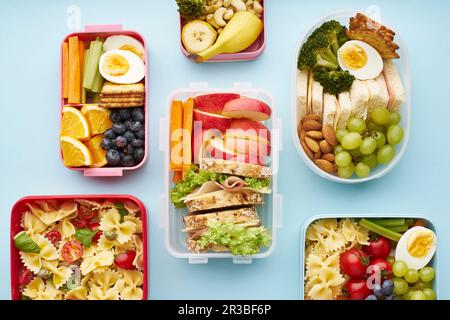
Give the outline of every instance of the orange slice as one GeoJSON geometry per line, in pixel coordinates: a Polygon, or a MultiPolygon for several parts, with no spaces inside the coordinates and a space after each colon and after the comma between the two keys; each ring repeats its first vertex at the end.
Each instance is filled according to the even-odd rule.
{"type": "Polygon", "coordinates": [[[100,107],[97,105],[86,105],[82,107],[81,112],[87,120],[89,124],[91,130],[91,134],[94,135],[100,134],[104,132],[108,129],[112,127],[112,123],[109,117],[110,113],[110,110],[100,107]]]}
{"type": "Polygon", "coordinates": [[[106,155],[106,151],[101,147],[101,143],[103,139],[103,134],[100,134],[91,139],[88,143],[87,141],[87,146],[89,149],[92,159],[93,162],[92,167],[96,167],[97,168],[105,166],[107,164],[106,155]]]}
{"type": "Polygon", "coordinates": [[[84,141],[90,139],[90,131],[88,122],[81,112],[77,109],[73,107],[64,107],[63,110],[62,122],[60,136],[66,136],[70,137],[84,141]]]}
{"type": "Polygon", "coordinates": [[[88,166],[92,165],[92,157],[88,148],[80,141],[71,137],[67,136],[61,136],[60,138],[61,148],[63,155],[64,164],[67,166],[74,167],[88,166]]]}

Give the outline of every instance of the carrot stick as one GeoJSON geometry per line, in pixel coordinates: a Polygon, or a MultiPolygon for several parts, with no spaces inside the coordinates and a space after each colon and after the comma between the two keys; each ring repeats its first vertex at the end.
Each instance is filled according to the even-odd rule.
{"type": "Polygon", "coordinates": [[[192,164],[192,150],[191,146],[192,138],[193,118],[194,100],[190,98],[184,103],[183,108],[183,165],[182,178],[184,179],[189,171],[192,164]]]}
{"type": "Polygon", "coordinates": [[[173,174],[173,182],[176,183],[181,181],[182,179],[182,172],[180,171],[174,171],[173,174]]]}
{"type": "Polygon", "coordinates": [[[69,45],[68,43],[69,51],[69,82],[68,99],[68,103],[79,104],[81,101],[81,80],[80,65],[79,48],[79,44],[78,37],[74,36],[69,38],[69,45]]]}
{"type": "Polygon", "coordinates": [[[63,43],[62,52],[63,59],[62,64],[62,95],[64,99],[68,98],[69,68],[69,59],[68,44],[69,43],[65,42],[63,43]]]}
{"type": "Polygon", "coordinates": [[[173,101],[171,108],[170,131],[170,168],[174,171],[182,171],[183,155],[183,132],[182,128],[183,120],[183,106],[181,101],[173,101]]]}

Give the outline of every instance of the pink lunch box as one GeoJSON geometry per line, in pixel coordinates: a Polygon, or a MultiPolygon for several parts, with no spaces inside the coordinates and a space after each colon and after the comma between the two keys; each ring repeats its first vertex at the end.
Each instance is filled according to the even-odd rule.
{"type": "Polygon", "coordinates": [[[148,296],[148,239],[147,216],[146,210],[144,204],[138,199],[129,195],[66,195],[62,196],[31,196],[25,197],[17,201],[14,205],[11,212],[10,235],[10,255],[11,289],[11,296],[12,300],[21,300],[21,294],[19,282],[19,274],[22,267],[22,264],[18,250],[15,248],[13,239],[15,234],[22,230],[21,223],[23,214],[30,209],[24,205],[29,201],[44,200],[62,200],[85,199],[95,201],[103,200],[120,201],[131,201],[138,205],[140,209],[143,233],[142,232],[143,252],[143,300],[147,300],[148,296]]]}
{"type": "MultiPolygon", "coordinates": [[[[83,32],[78,32],[67,35],[63,40],[61,44],[60,75],[60,124],[62,117],[62,110],[64,105],[68,105],[63,98],[62,91],[63,76],[62,67],[63,62],[62,49],[63,43],[67,41],[70,36],[78,36],[81,41],[91,41],[99,37],[105,38],[114,35],[125,35],[133,37],[142,43],[145,49],[145,63],[146,67],[144,80],[145,92],[145,102],[144,106],[145,114],[145,152],[144,159],[137,165],[133,167],[110,167],[96,168],[82,167],[78,168],[65,166],[72,170],[83,172],[84,176],[97,177],[122,176],[124,171],[129,170],[134,170],[140,168],[146,162],[148,155],[148,109],[147,105],[148,99],[148,88],[149,84],[148,77],[148,51],[146,41],[142,35],[134,31],[123,30],[123,26],[118,24],[116,25],[88,25],[83,32]]],[[[63,162],[62,152],[60,152],[61,161],[63,162]]],[[[72,105],[76,107],[78,105],[72,105]]]]}
{"type": "MultiPolygon", "coordinates": [[[[258,39],[249,47],[245,50],[237,53],[227,53],[218,55],[206,61],[207,62],[223,62],[244,61],[255,60],[261,55],[265,48],[266,42],[266,37],[265,32],[266,28],[265,23],[265,16],[266,12],[265,1],[264,0],[260,1],[264,8],[262,19],[264,26],[264,28],[258,39]]],[[[180,16],[180,45],[182,53],[187,57],[191,54],[184,48],[181,38],[181,31],[186,22],[184,18],[180,16]]]]}

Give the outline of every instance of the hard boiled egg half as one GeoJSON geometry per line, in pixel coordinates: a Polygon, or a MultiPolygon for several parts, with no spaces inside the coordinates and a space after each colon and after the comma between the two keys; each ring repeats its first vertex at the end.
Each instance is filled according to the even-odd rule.
{"type": "Polygon", "coordinates": [[[106,39],[103,45],[103,50],[106,52],[112,50],[116,50],[116,49],[129,51],[139,56],[143,61],[145,56],[145,49],[142,43],[136,39],[130,36],[120,35],[114,35],[116,36],[111,36],[106,39]]]}
{"type": "Polygon", "coordinates": [[[374,79],[379,76],[383,69],[383,61],[377,50],[368,44],[364,42],[356,40],[352,40],[347,42],[339,48],[337,55],[339,65],[342,69],[347,71],[359,80],[369,80],[374,79]]]}
{"type": "Polygon", "coordinates": [[[101,56],[99,64],[99,71],[103,78],[113,83],[120,84],[133,84],[141,81],[145,75],[145,65],[140,57],[130,51],[117,49],[119,50],[111,50],[106,52],[101,56]]]}
{"type": "Polygon", "coordinates": [[[408,268],[418,270],[426,266],[431,260],[436,250],[436,235],[431,229],[419,226],[418,227],[414,227],[405,232],[400,239],[396,247],[395,254],[395,261],[404,261],[408,266],[408,268]]]}

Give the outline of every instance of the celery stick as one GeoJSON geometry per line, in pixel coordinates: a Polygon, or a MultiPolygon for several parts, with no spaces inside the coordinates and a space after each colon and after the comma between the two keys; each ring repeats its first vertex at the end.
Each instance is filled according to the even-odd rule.
{"type": "Polygon", "coordinates": [[[405,232],[409,229],[408,225],[404,225],[400,226],[396,226],[390,227],[388,229],[392,230],[392,231],[401,233],[405,232]]]}
{"type": "MultiPolygon", "coordinates": [[[[83,81],[85,77],[86,71],[87,62],[90,50],[89,49],[85,49],[84,52],[83,70],[83,76],[82,81],[83,81]]],[[[86,88],[82,87],[82,94],[81,101],[84,105],[86,102],[86,88]]]]}
{"type": "Polygon", "coordinates": [[[98,69],[98,68],[103,46],[103,42],[99,40],[99,38],[91,43],[90,48],[90,55],[88,63],[86,70],[86,76],[84,80],[83,78],[83,86],[87,89],[92,90],[95,78],[95,75],[98,69]]]}
{"type": "Polygon", "coordinates": [[[366,219],[362,219],[359,221],[359,225],[367,229],[372,232],[380,235],[393,241],[397,242],[401,239],[402,234],[399,233],[386,228],[370,221],[366,219]]]}
{"type": "Polygon", "coordinates": [[[412,226],[414,223],[415,222],[413,218],[407,218],[409,219],[405,219],[405,224],[408,226],[412,226]]]}
{"type": "Polygon", "coordinates": [[[384,227],[392,227],[405,225],[405,219],[401,218],[383,218],[379,219],[368,219],[372,222],[384,227]]]}
{"type": "Polygon", "coordinates": [[[99,93],[94,93],[93,96],[93,103],[99,103],[100,101],[100,97],[99,93]]]}
{"type": "MultiPolygon", "coordinates": [[[[92,88],[92,92],[98,93],[101,92],[103,85],[104,79],[101,75],[99,71],[99,68],[97,68],[95,75],[94,82],[92,88]]],[[[102,53],[103,55],[103,50],[102,53]]]]}

